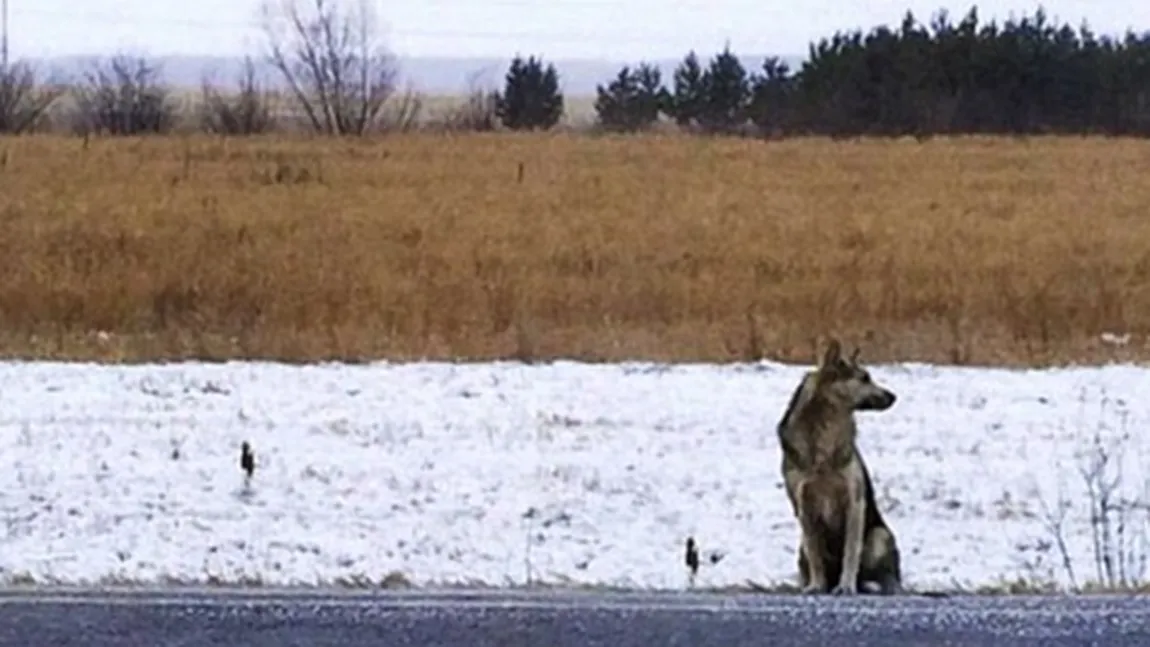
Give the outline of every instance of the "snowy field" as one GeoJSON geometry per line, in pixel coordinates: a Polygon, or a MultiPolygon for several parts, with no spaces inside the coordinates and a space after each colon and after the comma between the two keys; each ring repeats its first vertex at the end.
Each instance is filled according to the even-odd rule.
{"type": "MultiPolygon", "coordinates": [[[[258,582],[275,586],[376,582],[396,571],[415,584],[585,584],[673,589],[688,586],[681,553],[688,534],[724,558],[699,570],[696,587],[793,582],[798,531],[782,487],[774,426],[805,367],[778,365],[405,364],[291,366],[261,363],[124,366],[13,362],[0,365],[0,582],[162,583],[258,582]],[[237,462],[242,440],[250,440],[257,454],[256,476],[247,488],[237,462]]],[[[1089,496],[1081,472],[1098,446],[1122,448],[1106,471],[1128,498],[1147,502],[1148,456],[1140,441],[1150,421],[1150,369],[1128,366],[1028,372],[894,365],[873,367],[873,375],[901,397],[891,411],[860,415],[860,446],[872,469],[881,505],[901,544],[906,582],[917,588],[977,587],[1014,579],[1069,581],[1050,523],[1066,501],[1062,535],[1079,581],[1096,577],[1089,496]]],[[[1121,539],[1131,555],[1145,555],[1146,513],[1134,504],[1121,539]]]]}

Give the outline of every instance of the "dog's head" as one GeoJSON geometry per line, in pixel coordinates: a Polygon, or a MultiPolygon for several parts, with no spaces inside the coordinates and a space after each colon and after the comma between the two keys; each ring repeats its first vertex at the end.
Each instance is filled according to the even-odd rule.
{"type": "Polygon", "coordinates": [[[894,393],[873,381],[868,371],[859,365],[858,358],[859,352],[857,348],[848,360],[843,358],[840,343],[836,340],[832,340],[825,351],[817,371],[817,378],[820,384],[820,390],[835,400],[845,404],[855,411],[882,411],[891,407],[897,401],[894,393]]]}

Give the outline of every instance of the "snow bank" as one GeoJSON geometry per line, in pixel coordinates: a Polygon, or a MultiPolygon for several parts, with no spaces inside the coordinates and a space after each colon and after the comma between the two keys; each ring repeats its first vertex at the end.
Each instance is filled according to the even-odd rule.
{"type": "MultiPolygon", "coordinates": [[[[798,532],[781,485],[775,425],[804,367],[777,365],[402,364],[292,366],[262,363],[113,366],[54,363],[2,363],[0,378],[0,580],[11,582],[254,582],[281,585],[375,582],[397,571],[414,583],[513,585],[534,582],[668,588],[687,586],[681,546],[689,534],[726,557],[700,571],[697,587],[792,581],[798,532]],[[253,443],[258,467],[248,489],[237,462],[242,440],[253,443]]],[[[861,444],[875,478],[881,504],[901,544],[907,584],[923,587],[977,586],[1015,577],[1066,579],[1048,524],[1060,498],[1070,502],[1062,534],[1081,577],[1094,574],[1089,503],[1078,471],[1091,444],[1146,428],[1150,411],[1150,369],[1127,366],[1027,372],[892,364],[872,371],[901,397],[890,412],[860,415],[861,444]]],[[[1145,495],[1147,463],[1136,434],[1124,442],[1122,486],[1145,495]]]]}

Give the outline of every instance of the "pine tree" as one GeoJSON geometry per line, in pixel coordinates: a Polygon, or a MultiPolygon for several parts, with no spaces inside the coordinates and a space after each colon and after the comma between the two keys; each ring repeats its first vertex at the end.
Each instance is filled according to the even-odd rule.
{"type": "Polygon", "coordinates": [[[704,102],[698,121],[705,131],[728,133],[734,131],[746,122],[750,93],[750,86],[747,73],[739,59],[728,46],[711,61],[708,70],[703,74],[704,102]]]}
{"type": "Polygon", "coordinates": [[[769,57],[764,60],[761,74],[753,75],[750,82],[751,96],[747,111],[752,122],[764,133],[773,133],[780,132],[791,125],[790,105],[792,100],[793,80],[788,65],[777,57],[769,57]]]}
{"type": "Polygon", "coordinates": [[[547,130],[556,125],[562,116],[564,108],[564,99],[559,87],[558,73],[552,64],[544,65],[542,60],[532,56],[525,61],[517,55],[512,61],[505,78],[505,89],[496,97],[496,113],[504,126],[513,130],[547,130]]]}
{"type": "Polygon", "coordinates": [[[597,86],[597,98],[595,102],[595,108],[599,125],[605,130],[617,132],[632,132],[642,130],[654,124],[666,102],[666,92],[661,86],[661,74],[657,67],[647,64],[641,64],[635,69],[625,66],[614,79],[605,87],[601,85],[597,86]]]}
{"type": "Polygon", "coordinates": [[[702,113],[706,96],[706,91],[703,81],[703,72],[696,53],[692,50],[676,69],[673,76],[673,87],[669,102],[668,111],[677,124],[682,127],[697,124],[702,113]]]}

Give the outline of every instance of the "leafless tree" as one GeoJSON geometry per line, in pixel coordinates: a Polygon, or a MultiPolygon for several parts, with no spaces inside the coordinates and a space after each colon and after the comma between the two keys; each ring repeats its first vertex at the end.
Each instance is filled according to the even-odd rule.
{"type": "Polygon", "coordinates": [[[272,96],[263,86],[258,77],[255,64],[250,57],[246,57],[238,81],[238,88],[234,93],[222,92],[205,78],[202,89],[201,122],[204,129],[209,133],[228,135],[254,135],[268,132],[274,127],[274,119],[271,108],[272,96]]]}
{"type": "Polygon", "coordinates": [[[296,105],[315,132],[334,135],[363,135],[378,126],[385,105],[396,91],[397,65],[384,46],[379,31],[378,19],[366,0],[267,0],[262,8],[264,30],[268,40],[270,62],[282,76],[296,105]]]}
{"type": "Polygon", "coordinates": [[[26,132],[35,128],[46,115],[50,108],[63,93],[61,89],[36,83],[36,76],[31,66],[20,62],[0,66],[0,133],[15,134],[26,132]]]}
{"type": "Polygon", "coordinates": [[[467,98],[461,105],[453,106],[444,117],[443,122],[445,128],[452,131],[475,132],[488,132],[496,130],[499,122],[497,110],[498,100],[498,92],[493,89],[485,88],[480,82],[481,71],[470,74],[468,85],[469,89],[467,98]]]}
{"type": "Polygon", "coordinates": [[[75,131],[85,133],[94,132],[118,135],[158,134],[168,132],[175,124],[176,112],[170,98],[170,91],[161,81],[158,67],[143,58],[118,55],[94,66],[85,76],[84,82],[76,89],[76,104],[73,122],[75,131]]]}

